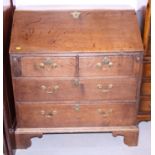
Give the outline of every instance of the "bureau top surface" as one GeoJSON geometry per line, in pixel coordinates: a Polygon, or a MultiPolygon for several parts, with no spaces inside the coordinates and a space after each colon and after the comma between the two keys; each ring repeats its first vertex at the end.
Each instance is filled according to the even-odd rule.
{"type": "Polygon", "coordinates": [[[143,51],[143,48],[140,34],[136,16],[135,12],[132,10],[85,10],[77,11],[71,10],[69,11],[15,11],[14,16],[12,32],[11,38],[10,53],[47,53],[82,52],[124,52],[122,51],[128,52],[143,51]]]}

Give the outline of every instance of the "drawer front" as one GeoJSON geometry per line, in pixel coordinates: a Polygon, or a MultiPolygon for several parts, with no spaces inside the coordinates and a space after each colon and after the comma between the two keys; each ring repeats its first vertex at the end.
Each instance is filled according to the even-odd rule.
{"type": "Polygon", "coordinates": [[[131,75],[137,75],[139,74],[140,64],[140,58],[138,55],[137,57],[133,56],[100,56],[96,57],[80,57],[79,64],[80,64],[79,68],[80,72],[80,76],[113,76],[122,75],[126,76],[131,75]]]}
{"type": "Polygon", "coordinates": [[[19,76],[18,73],[20,72],[21,74],[20,76],[55,76],[53,77],[60,76],[64,77],[69,76],[75,76],[76,72],[75,67],[76,69],[76,62],[75,57],[24,57],[16,58],[18,57],[13,57],[12,63],[13,68],[14,76],[19,76]],[[17,73],[17,68],[20,70],[17,73]],[[20,69],[19,67],[20,65],[20,69]]]}
{"type": "Polygon", "coordinates": [[[103,103],[83,104],[73,104],[67,103],[63,104],[63,102],[59,104],[54,104],[46,103],[42,104],[36,103],[27,103],[29,104],[23,103],[19,103],[16,105],[17,111],[17,123],[18,127],[72,127],[82,127],[101,126],[107,126],[114,125],[112,126],[123,125],[132,125],[135,123],[136,109],[136,104],[111,103],[107,103],[101,104],[103,103]]]}
{"type": "Polygon", "coordinates": [[[143,82],[142,84],[141,91],[141,95],[151,95],[151,83],[149,82],[143,82]]]}
{"type": "Polygon", "coordinates": [[[132,78],[99,78],[95,79],[82,79],[81,82],[81,92],[83,92],[85,99],[92,100],[90,99],[113,100],[136,100],[136,98],[137,84],[136,79],[132,78]]]}
{"type": "Polygon", "coordinates": [[[143,78],[150,78],[151,76],[151,63],[144,63],[143,68],[143,78]]]}
{"type": "Polygon", "coordinates": [[[139,109],[140,107],[140,112],[150,112],[151,110],[151,98],[147,96],[142,96],[140,100],[140,105],[139,109]]]}
{"type": "Polygon", "coordinates": [[[78,80],[67,78],[68,79],[62,78],[57,79],[47,78],[19,78],[13,80],[14,90],[15,97],[16,101],[41,101],[62,100],[94,100],[98,99],[107,100],[136,100],[136,96],[137,86],[136,79],[132,78],[100,78],[96,79],[90,78],[91,79],[86,78],[82,78],[78,80]]]}

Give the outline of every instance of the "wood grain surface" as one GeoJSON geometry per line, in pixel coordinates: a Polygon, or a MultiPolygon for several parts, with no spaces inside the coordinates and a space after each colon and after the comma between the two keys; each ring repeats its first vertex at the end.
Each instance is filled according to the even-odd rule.
{"type": "Polygon", "coordinates": [[[143,51],[143,47],[140,34],[135,12],[132,10],[106,10],[96,11],[86,10],[80,11],[80,15],[79,18],[73,18],[72,13],[76,10],[71,10],[69,11],[16,11],[14,15],[13,28],[11,40],[11,44],[10,51],[12,53],[49,53],[80,52],[89,52],[93,51],[104,52],[115,52],[126,51],[130,52],[137,51],[143,51]]]}
{"type": "Polygon", "coordinates": [[[102,104],[102,102],[100,102],[92,104],[87,104],[83,103],[79,105],[75,104],[77,102],[70,104],[63,104],[63,102],[58,103],[60,104],[56,104],[44,103],[45,104],[37,103],[31,103],[33,102],[26,104],[25,103],[21,104],[17,104],[18,123],[18,127],[32,127],[30,128],[37,127],[35,128],[40,127],[40,128],[47,127],[47,128],[54,127],[83,127],[104,126],[109,126],[113,125],[114,126],[133,125],[136,121],[135,117],[136,115],[136,104],[128,103],[122,104],[124,103],[106,103],[102,104]]]}
{"type": "Polygon", "coordinates": [[[137,82],[135,78],[78,78],[80,79],[72,78],[47,78],[41,77],[43,78],[18,78],[13,80],[14,92],[16,102],[17,101],[37,101],[70,100],[97,100],[95,99],[101,100],[99,99],[106,100],[136,100],[137,98],[136,94],[138,85],[137,86],[137,82]],[[59,86],[58,90],[54,91],[55,86],[59,86]],[[76,80],[78,80],[80,84],[76,85],[76,84],[76,80]],[[47,88],[45,88],[41,87],[43,86],[47,88]]]}
{"type": "MultiPolygon", "coordinates": [[[[39,130],[47,128],[43,131],[50,133],[56,131],[60,132],[70,131],[74,132],[78,131],[97,131],[101,127],[105,127],[103,131],[112,132],[114,136],[121,135],[125,137],[124,142],[129,145],[137,145],[138,135],[138,131],[136,126],[137,120],[137,112],[140,95],[140,88],[142,72],[143,54],[143,47],[135,12],[132,10],[76,10],[60,11],[16,11],[14,15],[13,27],[11,39],[10,54],[14,94],[16,105],[17,123],[17,127],[24,130],[20,133],[15,132],[16,146],[22,148],[30,146],[30,138],[34,136],[41,136],[44,132],[37,133],[39,130]],[[37,132],[29,133],[24,133],[25,128],[29,128],[30,131],[35,128],[37,132]],[[120,130],[125,126],[129,126],[124,131],[120,130]],[[134,126],[134,130],[129,132],[129,128],[134,126]],[[87,128],[84,130],[78,128],[87,128]]],[[[147,76],[149,73],[143,73],[147,76]]]]}

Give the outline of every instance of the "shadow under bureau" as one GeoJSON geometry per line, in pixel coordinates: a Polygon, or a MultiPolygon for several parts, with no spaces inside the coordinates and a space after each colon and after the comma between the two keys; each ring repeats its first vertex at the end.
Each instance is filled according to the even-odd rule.
{"type": "Polygon", "coordinates": [[[63,133],[96,132],[111,132],[115,136],[120,135],[124,136],[124,141],[128,146],[137,145],[138,139],[137,114],[139,103],[139,96],[142,72],[143,52],[143,48],[140,34],[135,13],[133,10],[68,10],[64,11],[15,11],[13,23],[10,50],[10,58],[12,74],[12,79],[16,109],[16,125],[15,130],[16,148],[25,148],[31,145],[31,137],[39,137],[47,133],[63,133]]]}

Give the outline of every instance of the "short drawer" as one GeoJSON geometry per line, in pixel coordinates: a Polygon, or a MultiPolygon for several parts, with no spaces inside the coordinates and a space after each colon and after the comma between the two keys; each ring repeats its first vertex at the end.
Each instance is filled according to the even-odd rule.
{"type": "Polygon", "coordinates": [[[139,55],[135,56],[134,55],[132,56],[103,56],[85,57],[80,57],[79,62],[79,72],[80,76],[120,76],[138,75],[140,70],[140,64],[141,58],[139,55]]]}
{"type": "Polygon", "coordinates": [[[94,104],[84,103],[79,104],[73,103],[67,103],[59,102],[59,104],[43,103],[33,103],[31,102],[27,104],[25,103],[20,103],[16,104],[17,112],[17,126],[20,127],[43,127],[41,128],[47,127],[45,128],[54,127],[83,127],[104,126],[132,125],[135,124],[136,108],[136,104],[122,103],[92,103],[94,104]]]}
{"type": "Polygon", "coordinates": [[[81,78],[79,79],[69,78],[18,78],[13,80],[14,92],[16,101],[41,101],[62,100],[94,100],[98,99],[107,100],[136,100],[137,82],[135,78],[81,78]]]}
{"type": "Polygon", "coordinates": [[[70,76],[75,76],[76,70],[75,71],[76,66],[75,63],[76,65],[75,57],[37,57],[27,57],[23,56],[25,57],[12,57],[12,71],[14,76],[52,76],[56,77],[57,76],[67,77],[70,76]]]}

